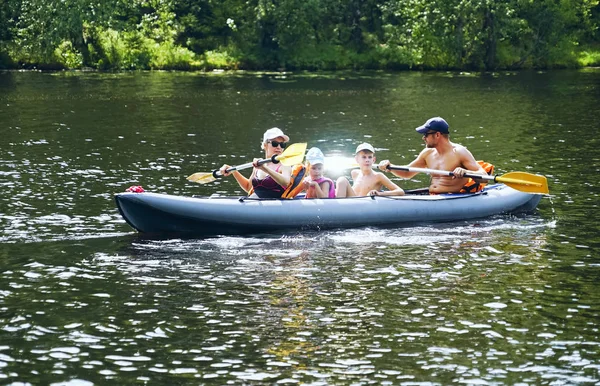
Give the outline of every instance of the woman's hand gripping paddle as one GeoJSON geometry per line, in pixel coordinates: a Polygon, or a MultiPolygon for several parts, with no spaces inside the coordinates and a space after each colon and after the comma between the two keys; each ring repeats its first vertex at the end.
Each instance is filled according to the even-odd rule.
{"type": "MultiPolygon", "coordinates": [[[[270,162],[277,163],[281,162],[283,165],[290,166],[297,164],[304,162],[303,161],[307,146],[307,143],[295,143],[286,148],[282,154],[273,156],[273,157],[266,159],[262,159],[258,161],[258,166],[270,162]]],[[[217,168],[211,172],[197,172],[187,177],[187,180],[202,184],[210,183],[223,176],[217,168]]],[[[227,173],[237,170],[241,170],[253,167],[253,162],[231,167],[226,169],[227,173]]]]}

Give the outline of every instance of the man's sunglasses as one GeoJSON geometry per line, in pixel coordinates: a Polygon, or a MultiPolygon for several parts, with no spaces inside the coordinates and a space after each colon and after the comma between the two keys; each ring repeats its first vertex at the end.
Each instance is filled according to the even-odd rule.
{"type": "Polygon", "coordinates": [[[272,147],[278,147],[278,146],[284,149],[287,147],[287,142],[280,142],[272,140],[271,143],[272,147]]]}
{"type": "Polygon", "coordinates": [[[423,134],[423,137],[426,137],[430,135],[430,134],[434,134],[438,132],[437,131],[433,131],[431,132],[427,132],[423,134]]]}

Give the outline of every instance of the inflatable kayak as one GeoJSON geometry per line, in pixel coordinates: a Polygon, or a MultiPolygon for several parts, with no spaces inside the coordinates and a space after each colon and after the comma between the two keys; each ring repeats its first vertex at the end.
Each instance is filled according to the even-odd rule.
{"type": "Polygon", "coordinates": [[[261,199],[225,197],[188,197],[151,193],[120,193],[115,196],[117,206],[125,221],[139,232],[157,234],[183,234],[196,236],[231,235],[299,229],[322,229],[432,222],[444,222],[480,218],[505,213],[529,212],[534,210],[541,199],[541,195],[521,192],[501,184],[487,186],[482,192],[470,194],[411,195],[397,197],[358,197],[334,199],[261,199]]]}

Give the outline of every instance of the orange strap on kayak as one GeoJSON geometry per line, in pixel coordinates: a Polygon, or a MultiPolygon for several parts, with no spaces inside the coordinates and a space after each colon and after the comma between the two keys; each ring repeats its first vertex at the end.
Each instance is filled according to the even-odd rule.
{"type": "MultiPolygon", "coordinates": [[[[483,190],[483,189],[487,183],[486,181],[482,180],[477,181],[471,178],[467,182],[459,192],[462,193],[474,193],[483,190]]],[[[494,171],[494,165],[484,161],[480,160],[476,162],[485,170],[488,175],[493,175],[494,171]]]]}

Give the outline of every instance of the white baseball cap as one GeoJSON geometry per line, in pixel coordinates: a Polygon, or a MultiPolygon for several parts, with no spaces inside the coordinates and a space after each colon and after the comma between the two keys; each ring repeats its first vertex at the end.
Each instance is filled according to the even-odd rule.
{"type": "Polygon", "coordinates": [[[306,155],[306,159],[311,165],[320,164],[324,164],[324,155],[320,149],[316,147],[312,147],[307,153],[306,155]]]}
{"type": "Polygon", "coordinates": [[[358,145],[355,151],[355,154],[359,153],[361,151],[365,150],[375,153],[373,146],[368,143],[363,143],[359,145],[358,145]]]}
{"type": "Polygon", "coordinates": [[[278,137],[283,137],[286,142],[290,141],[288,136],[284,134],[282,130],[276,127],[272,127],[274,128],[269,129],[264,133],[263,138],[263,143],[265,143],[269,141],[278,137]]]}

